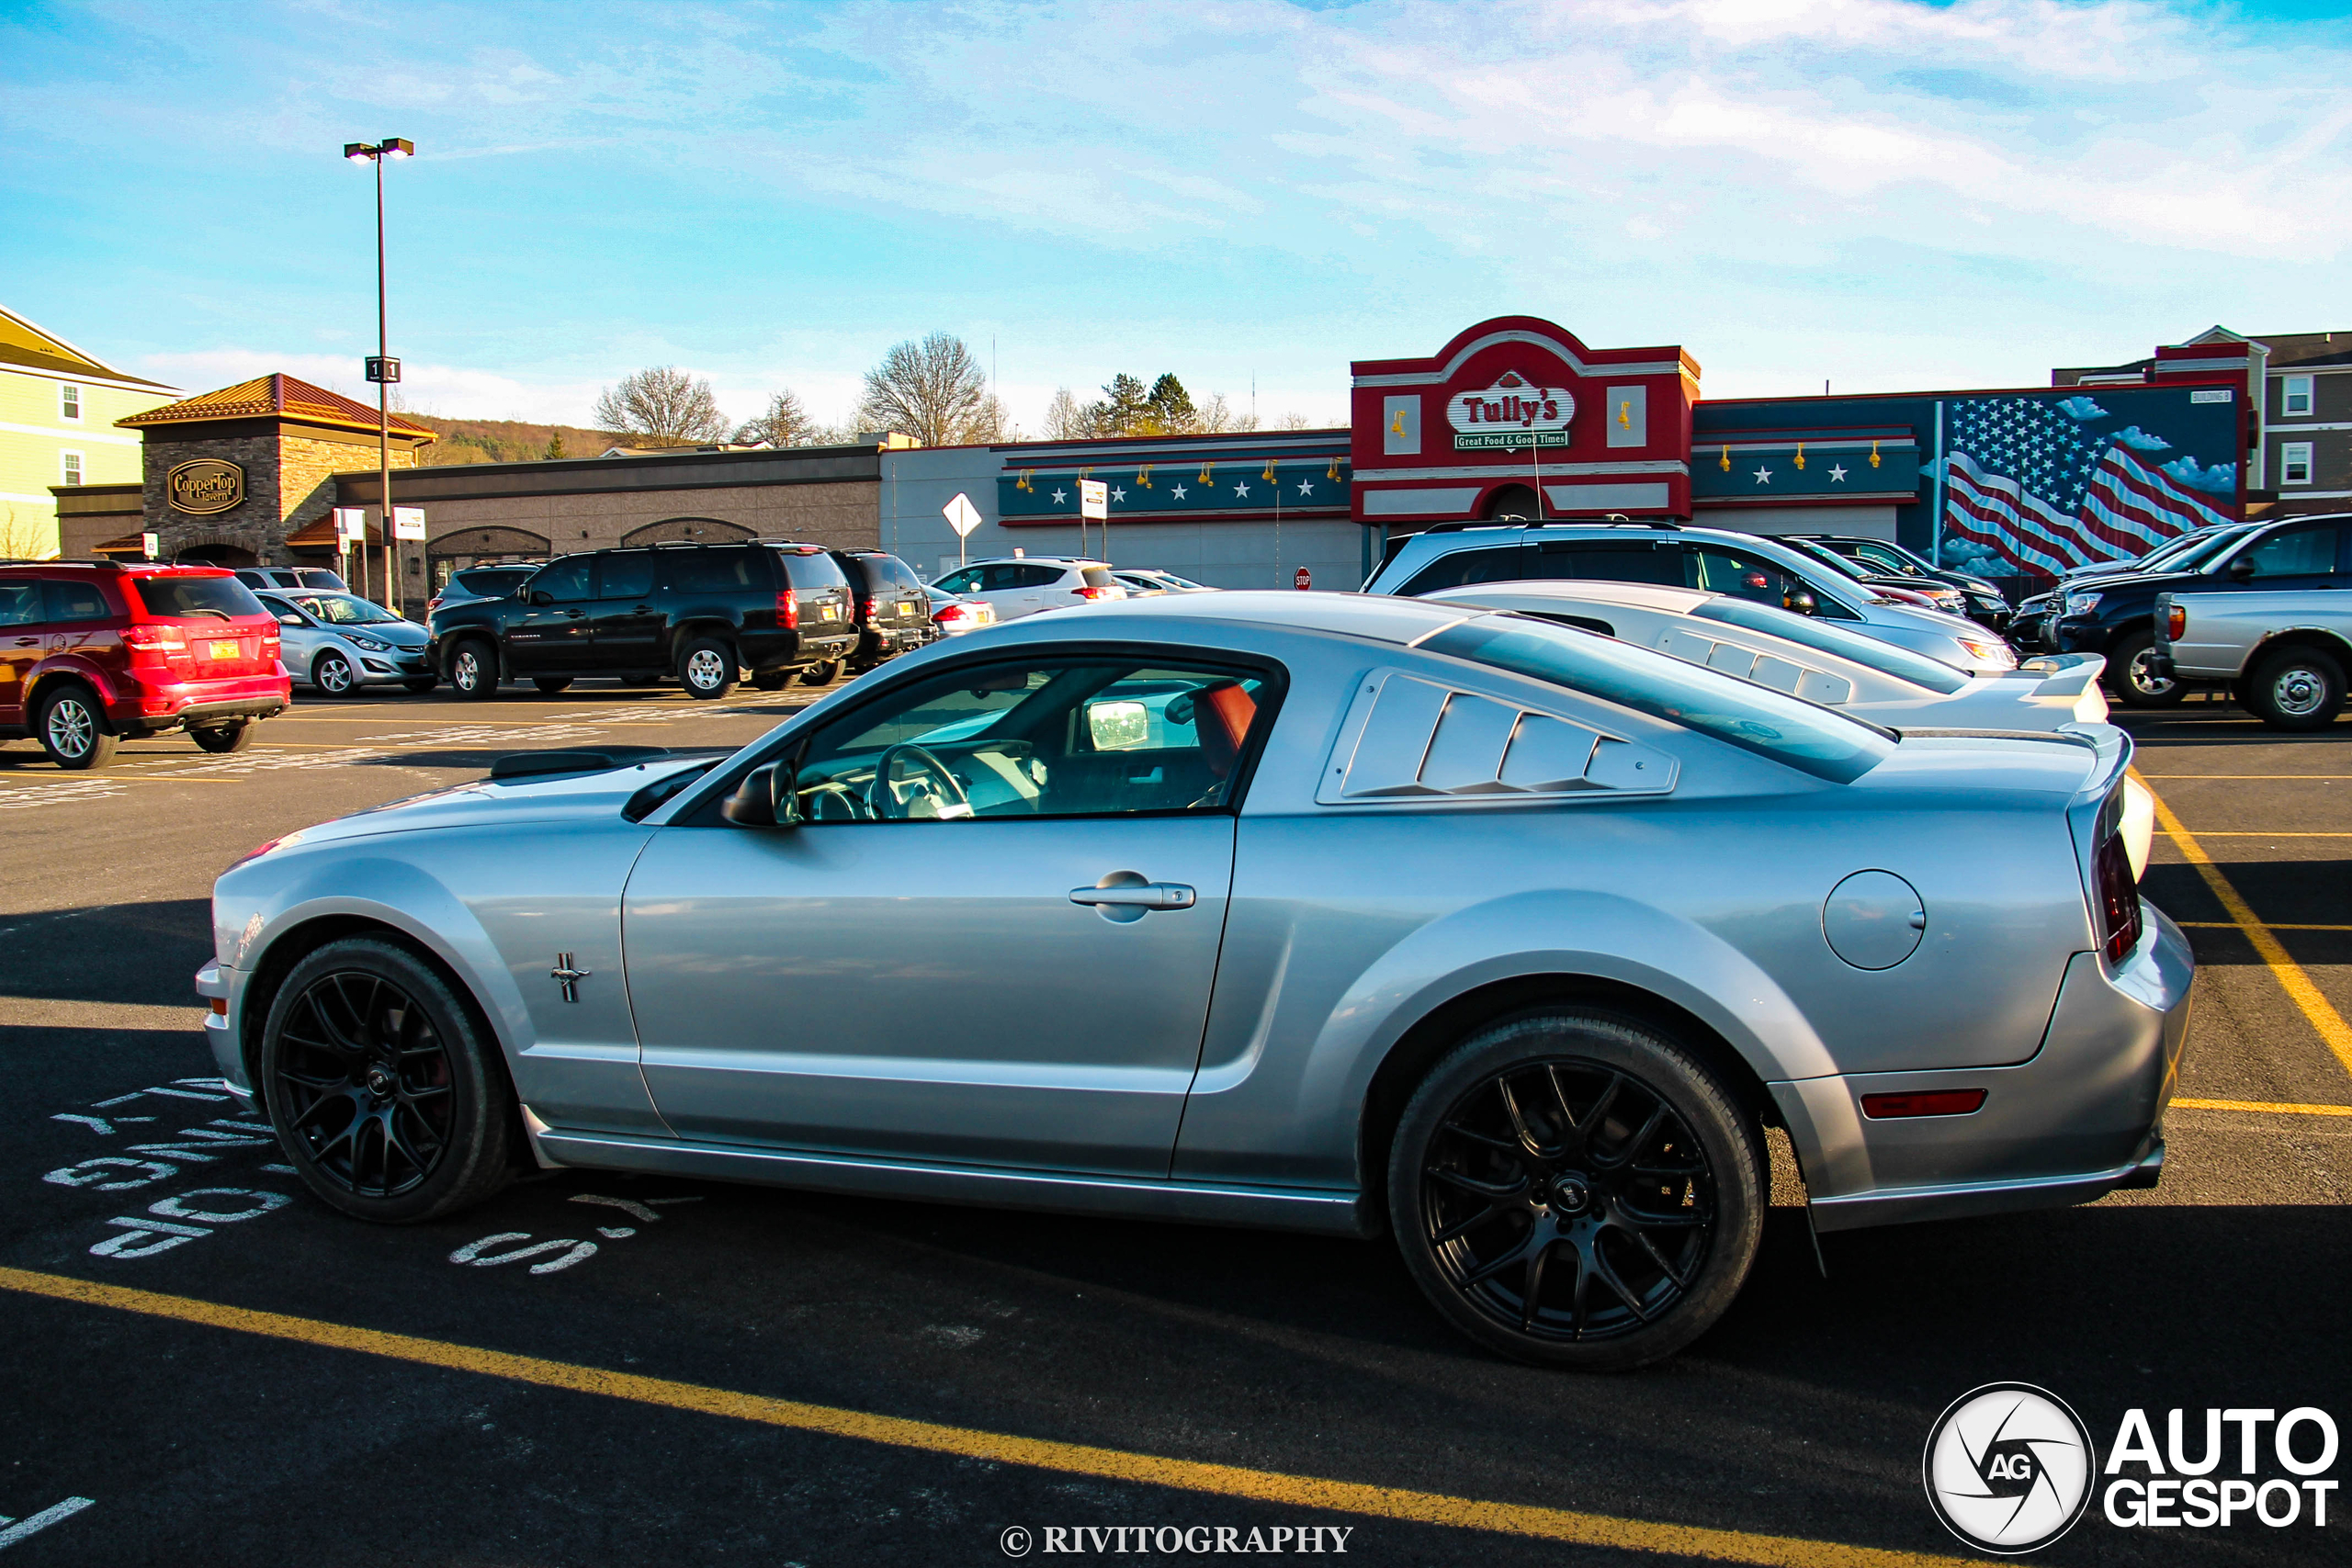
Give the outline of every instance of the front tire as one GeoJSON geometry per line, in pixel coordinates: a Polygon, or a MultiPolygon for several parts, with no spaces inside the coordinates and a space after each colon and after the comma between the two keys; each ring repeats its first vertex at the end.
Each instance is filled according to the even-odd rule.
{"type": "Polygon", "coordinates": [[[496,697],[498,690],[498,677],[495,654],[484,642],[476,638],[461,642],[451,655],[447,675],[453,689],[460,698],[475,700],[496,697]]]}
{"type": "Polygon", "coordinates": [[[2146,709],[2167,707],[2182,703],[2188,689],[2178,679],[2156,675],[2147,665],[2154,649],[2153,632],[2142,631],[2122,638],[2109,654],[2109,669],[2112,675],[2110,685],[2118,699],[2126,705],[2146,709]]]}
{"type": "Polygon", "coordinates": [[[1679,1350],[1721,1318],[1747,1276],[1758,1249],[1768,1190],[1758,1134],[1715,1076],[1667,1034],[1611,1013],[1566,1009],[1518,1016],[1478,1032],[1438,1062],[1408,1103],[1393,1141],[1387,1180],[1391,1225],[1408,1269],[1442,1315],[1479,1344],[1515,1359],[1573,1371],[1616,1371],[1647,1364],[1679,1350]]]}
{"type": "Polygon", "coordinates": [[[512,1095],[489,1042],[449,982],[408,949],[380,938],[355,937],[330,943],[298,963],[274,998],[264,1025],[259,1081],[280,1147],[304,1184],[326,1204],[356,1218],[391,1224],[424,1222],[484,1201],[507,1180],[512,1095]]]}
{"type": "Polygon", "coordinates": [[[209,753],[226,754],[242,752],[249,750],[255,739],[258,727],[254,721],[246,720],[235,724],[190,729],[190,738],[199,750],[209,753]]]}
{"type": "Polygon", "coordinates": [[[701,700],[716,700],[727,696],[736,684],[740,670],[733,649],[716,638],[701,638],[688,645],[679,660],[679,679],[690,696],[701,700]]]}
{"type": "Polygon", "coordinates": [[[356,673],[348,660],[341,654],[330,649],[320,654],[312,666],[311,682],[322,694],[332,697],[339,697],[349,694],[356,682],[356,673]]]}
{"type": "Polygon", "coordinates": [[[36,705],[35,731],[51,761],[64,771],[84,771],[102,767],[111,761],[118,745],[118,737],[111,733],[96,700],[85,686],[68,685],[45,693],[36,705]]]}
{"type": "Polygon", "coordinates": [[[2290,732],[2312,732],[2324,729],[2334,723],[2346,704],[2346,675],[2340,660],[2314,648],[2294,648],[2264,660],[2245,688],[2243,704],[2268,727],[2290,732]]]}

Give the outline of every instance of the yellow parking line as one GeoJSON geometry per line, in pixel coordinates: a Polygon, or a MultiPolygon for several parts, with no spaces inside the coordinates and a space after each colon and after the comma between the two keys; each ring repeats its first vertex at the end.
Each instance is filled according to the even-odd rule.
{"type": "Polygon", "coordinates": [[[2352,1029],[2263,921],[2255,915],[2249,905],[2165,802],[2152,788],[2150,794],[2159,826],[2198,872],[2236,925],[2246,936],[2265,963],[2346,1070],[2352,1074],[2352,1029]]]}
{"type": "Polygon", "coordinates": [[[2278,1114],[2309,1115],[2333,1117],[2352,1117],[2352,1105],[2278,1103],[2203,1099],[2176,1098],[2169,1104],[2173,1108],[2278,1114]]]}
{"type": "Polygon", "coordinates": [[[2280,839],[2324,838],[2352,838],[2352,831],[2268,831],[2248,830],[2200,830],[2200,837],[2280,839]]]}
{"type": "Polygon", "coordinates": [[[2299,780],[2338,781],[2352,779],[2352,775],[2299,774],[2269,775],[2215,774],[2141,774],[2144,780],[2222,780],[2263,781],[2299,780]]]}
{"type": "Polygon", "coordinates": [[[1471,1529],[1583,1545],[1782,1568],[1917,1568],[1963,1563],[1964,1559],[1488,1501],[1197,1461],[973,1429],[792,1401],[15,1269],[0,1268],[0,1289],[560,1390],[907,1449],[1127,1483],[1185,1490],[1299,1508],[1344,1512],[1417,1524],[1471,1529]]]}
{"type": "MultiPolygon", "coordinates": [[[[2324,924],[2266,922],[2274,931],[2352,931],[2352,924],[2324,924]]],[[[2235,921],[2176,921],[2184,928],[2203,929],[2237,929],[2235,921]]]]}

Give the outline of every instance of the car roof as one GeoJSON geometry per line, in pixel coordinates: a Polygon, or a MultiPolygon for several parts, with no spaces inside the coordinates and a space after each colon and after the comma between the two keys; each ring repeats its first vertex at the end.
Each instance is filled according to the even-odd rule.
{"type": "Polygon", "coordinates": [[[1418,597],[1458,604],[1489,603],[1489,597],[1504,595],[1518,599],[1574,601],[1613,604],[1684,615],[1720,594],[1711,591],[1669,586],[1597,580],[1535,580],[1505,581],[1438,590],[1418,597]]]}
{"type": "Polygon", "coordinates": [[[1398,645],[1409,644],[1474,615],[1463,606],[1393,595],[1265,590],[1238,590],[1209,594],[1171,595],[1106,602],[1063,609],[1010,623],[1015,629],[1037,622],[1064,626],[1086,624],[1104,615],[1170,618],[1222,623],[1248,623],[1286,629],[1333,632],[1398,645]]]}
{"type": "Polygon", "coordinates": [[[1073,566],[1110,567],[1110,563],[1092,558],[1053,555],[1028,555],[1018,557],[985,558],[968,562],[954,570],[960,570],[975,566],[1000,564],[1033,564],[1073,566]]]}

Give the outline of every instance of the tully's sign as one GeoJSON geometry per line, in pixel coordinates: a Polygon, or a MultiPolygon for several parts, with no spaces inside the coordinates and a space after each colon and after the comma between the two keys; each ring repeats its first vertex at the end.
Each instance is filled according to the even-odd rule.
{"type": "Polygon", "coordinates": [[[1481,390],[1462,392],[1450,400],[1447,411],[1456,449],[1518,448],[1570,445],[1567,427],[1575,412],[1575,400],[1566,389],[1534,385],[1514,371],[1506,371],[1494,384],[1481,390]]]}
{"type": "Polygon", "coordinates": [[[166,477],[167,500],[172,507],[189,515],[208,515],[225,512],[238,506],[244,498],[244,472],[239,465],[220,459],[205,458],[183,463],[170,469],[166,477]]]}

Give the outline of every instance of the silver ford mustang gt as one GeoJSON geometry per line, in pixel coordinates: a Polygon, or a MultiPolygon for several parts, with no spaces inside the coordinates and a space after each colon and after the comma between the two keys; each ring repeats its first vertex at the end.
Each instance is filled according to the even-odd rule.
{"type": "Polygon", "coordinates": [[[209,1035],[226,1081],[265,1106],[288,1159],[322,1201],[361,1219],[419,1222],[483,1200],[524,1163],[659,1171],[848,1192],[1372,1235],[1385,1227],[1440,1313],[1505,1355],[1571,1368],[1620,1369],[1671,1354],[1725,1311],[1756,1256],[1769,1188],[1762,1130],[1787,1129],[1821,1230],[2078,1201],[2156,1179],[2193,970],[2181,932],[2137,897],[2121,836],[2126,738],[2103,725],[2040,735],[1902,734],[1628,643],[1514,614],[1388,597],[1237,592],[1163,597],[1042,616],[920,652],[842,690],[730,758],[577,756],[318,826],[259,849],[219,880],[209,1035]]]}

